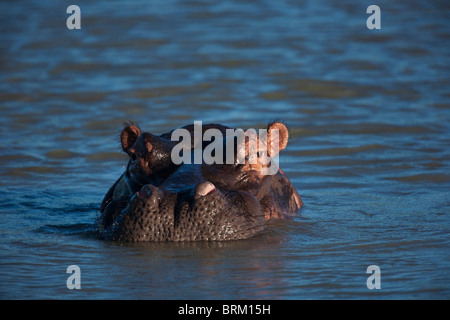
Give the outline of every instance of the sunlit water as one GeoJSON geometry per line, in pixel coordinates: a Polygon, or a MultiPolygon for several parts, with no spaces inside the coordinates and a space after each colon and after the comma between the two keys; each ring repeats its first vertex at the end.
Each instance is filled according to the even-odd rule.
{"type": "Polygon", "coordinates": [[[81,10],[81,30],[66,29],[67,7],[72,3],[61,1],[0,2],[0,216],[0,299],[80,298],[99,299],[372,299],[450,299],[449,253],[450,163],[450,57],[449,6],[443,1],[380,1],[382,30],[369,30],[366,26],[366,6],[358,1],[225,1],[212,4],[206,1],[122,1],[76,1],[81,10]],[[94,223],[102,197],[124,169],[126,158],[121,152],[118,137],[124,120],[136,120],[145,130],[160,134],[197,120],[220,123],[237,128],[262,128],[273,119],[285,120],[290,129],[290,142],[280,158],[281,166],[298,190],[307,206],[296,219],[273,224],[264,235],[250,240],[231,242],[125,244],[97,240],[94,223]],[[79,265],[81,272],[81,290],[69,290],[66,285],[68,265],[79,265]],[[381,269],[381,289],[368,290],[366,269],[373,264],[381,269]]]}

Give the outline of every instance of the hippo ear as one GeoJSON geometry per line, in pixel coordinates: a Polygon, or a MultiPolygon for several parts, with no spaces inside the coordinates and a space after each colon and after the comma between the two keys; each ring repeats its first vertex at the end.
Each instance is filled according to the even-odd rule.
{"type": "Polygon", "coordinates": [[[128,125],[130,126],[125,127],[122,132],[121,135],[121,141],[122,147],[125,152],[128,152],[128,149],[133,146],[136,141],[140,135],[140,129],[137,127],[133,125],[128,125]]]}
{"type": "Polygon", "coordinates": [[[274,130],[278,130],[278,150],[275,150],[276,153],[278,153],[282,150],[286,148],[288,142],[288,138],[289,136],[287,127],[282,123],[280,122],[272,122],[268,127],[267,139],[268,143],[268,149],[271,156],[274,156],[274,154],[271,154],[271,144],[270,146],[271,138],[272,134],[276,132],[274,130]]]}

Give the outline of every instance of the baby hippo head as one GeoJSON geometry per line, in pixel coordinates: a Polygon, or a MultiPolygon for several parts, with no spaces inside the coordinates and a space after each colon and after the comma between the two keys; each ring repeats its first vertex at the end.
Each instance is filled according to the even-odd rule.
{"type": "Polygon", "coordinates": [[[237,146],[235,163],[243,164],[242,171],[257,171],[263,175],[273,175],[277,173],[279,163],[278,158],[279,152],[287,146],[288,138],[288,131],[285,125],[280,122],[274,122],[268,125],[267,130],[259,130],[263,132],[258,134],[252,129],[247,130],[244,134],[245,139],[242,144],[237,146]]]}
{"type": "Polygon", "coordinates": [[[130,156],[127,170],[130,180],[137,185],[154,184],[158,184],[168,176],[176,167],[170,159],[173,143],[169,140],[159,137],[147,132],[141,133],[139,127],[132,125],[128,125],[123,130],[120,137],[123,150],[130,156]]]}

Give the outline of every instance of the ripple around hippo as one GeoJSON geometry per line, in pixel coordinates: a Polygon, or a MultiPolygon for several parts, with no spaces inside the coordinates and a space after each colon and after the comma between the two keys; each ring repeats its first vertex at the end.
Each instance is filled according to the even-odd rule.
{"type": "MultiPolygon", "coordinates": [[[[99,234],[101,239],[127,241],[204,241],[245,239],[261,233],[271,219],[282,219],[292,217],[303,204],[301,198],[288,178],[280,168],[275,175],[263,175],[264,163],[249,164],[247,155],[245,163],[223,164],[218,163],[208,164],[175,164],[171,158],[171,152],[175,144],[171,139],[171,132],[157,136],[140,130],[138,126],[131,124],[125,127],[121,134],[122,149],[130,156],[126,170],[108,191],[103,200],[98,220],[99,234]]],[[[267,128],[268,136],[273,129],[278,130],[280,149],[286,148],[288,139],[288,130],[281,122],[273,122],[267,128]]],[[[216,129],[223,133],[230,128],[217,124],[208,124],[202,128],[203,132],[209,129],[216,129]]],[[[194,136],[194,125],[182,127],[194,136]]],[[[206,147],[203,141],[202,150],[206,147]]],[[[193,143],[190,150],[194,150],[193,143]]]]}

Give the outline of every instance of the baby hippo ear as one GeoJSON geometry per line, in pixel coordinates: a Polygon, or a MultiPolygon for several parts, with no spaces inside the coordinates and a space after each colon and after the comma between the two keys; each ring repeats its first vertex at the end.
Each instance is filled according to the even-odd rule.
{"type": "Polygon", "coordinates": [[[289,136],[287,127],[282,123],[280,122],[272,122],[268,127],[268,131],[267,136],[269,155],[274,156],[282,150],[286,148],[288,142],[288,138],[289,136]],[[276,141],[273,141],[275,144],[273,147],[276,154],[272,154],[271,149],[272,148],[271,141],[273,135],[274,140],[276,137],[276,132],[278,132],[278,146],[276,146],[276,145],[276,141]]]}
{"type": "Polygon", "coordinates": [[[121,142],[123,150],[127,153],[129,148],[132,147],[140,135],[141,133],[139,128],[133,125],[128,125],[128,126],[124,128],[121,134],[121,142]]]}

